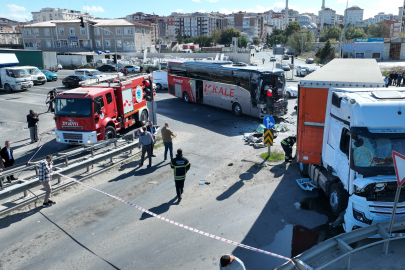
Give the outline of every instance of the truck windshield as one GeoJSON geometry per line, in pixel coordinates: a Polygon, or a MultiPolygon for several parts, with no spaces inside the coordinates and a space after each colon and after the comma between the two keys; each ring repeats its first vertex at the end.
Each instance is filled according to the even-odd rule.
{"type": "Polygon", "coordinates": [[[353,158],[354,164],[355,166],[364,168],[371,167],[394,167],[392,155],[392,151],[395,151],[405,156],[405,138],[370,138],[359,135],[357,141],[352,140],[353,158]]]}
{"type": "Polygon", "coordinates": [[[12,71],[16,78],[26,77],[30,75],[28,71],[29,70],[23,69],[13,69],[12,71]]]}
{"type": "Polygon", "coordinates": [[[57,98],[55,104],[55,115],[63,117],[63,116],[70,117],[74,116],[77,117],[88,117],[92,116],[92,104],[90,99],[75,99],[57,98]]]}

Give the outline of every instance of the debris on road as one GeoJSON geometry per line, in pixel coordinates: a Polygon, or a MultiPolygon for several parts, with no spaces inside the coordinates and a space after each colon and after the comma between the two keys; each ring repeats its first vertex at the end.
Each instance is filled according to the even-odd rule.
{"type": "Polygon", "coordinates": [[[301,179],[296,179],[297,184],[304,190],[311,191],[315,188],[317,188],[317,187],[312,181],[310,178],[299,178],[301,179]]]}
{"type": "Polygon", "coordinates": [[[201,180],[199,183],[199,185],[204,185],[205,184],[205,180],[201,180]]]}

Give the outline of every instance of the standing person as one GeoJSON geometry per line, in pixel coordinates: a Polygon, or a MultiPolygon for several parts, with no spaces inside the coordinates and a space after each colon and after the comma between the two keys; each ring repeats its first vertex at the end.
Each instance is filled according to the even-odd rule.
{"type": "Polygon", "coordinates": [[[144,72],[143,71],[143,67],[144,66],[140,65],[140,73],[144,72]]]}
{"type": "Polygon", "coordinates": [[[389,78],[389,86],[392,85],[394,78],[394,73],[392,73],[394,72],[390,73],[389,78]]]}
{"type": "Polygon", "coordinates": [[[262,59],[263,64],[263,66],[265,62],[265,58],[262,59]]]}
{"type": "MultiPolygon", "coordinates": [[[[13,148],[12,150],[10,141],[7,141],[5,142],[5,146],[2,150],[1,148],[0,154],[1,158],[4,160],[4,166],[5,168],[12,167],[15,161],[14,159],[13,152],[13,148]]],[[[16,178],[12,175],[11,175],[7,177],[9,183],[11,183],[12,180],[18,180],[18,178],[16,178]]]]}
{"type": "Polygon", "coordinates": [[[238,258],[232,255],[226,254],[227,255],[223,255],[220,260],[219,267],[220,270],[246,270],[246,269],[242,261],[238,258]]]}
{"type": "Polygon", "coordinates": [[[55,100],[57,95],[56,88],[54,88],[54,89],[48,92],[47,96],[49,99],[50,100],[46,103],[49,103],[48,111],[47,112],[51,111],[52,113],[55,112],[54,105],[55,100]]]}
{"type": "Polygon", "coordinates": [[[39,120],[38,118],[38,114],[36,114],[34,110],[29,110],[30,114],[28,115],[27,116],[28,128],[30,129],[30,133],[31,143],[34,143],[38,141],[38,127],[37,125],[39,120]]]}
{"type": "Polygon", "coordinates": [[[402,79],[402,75],[400,72],[398,75],[397,83],[397,87],[400,87],[401,85],[402,79]]]}
{"type": "Polygon", "coordinates": [[[190,168],[190,164],[188,160],[181,154],[183,154],[182,149],[178,149],[177,152],[176,158],[172,159],[171,162],[171,168],[174,169],[174,177],[176,190],[178,201],[179,203],[182,199],[181,195],[183,194],[184,182],[186,178],[186,174],[190,168]]]}
{"type": "Polygon", "coordinates": [[[171,160],[172,158],[173,160],[173,147],[172,138],[178,135],[174,134],[169,127],[169,124],[166,122],[164,127],[163,127],[161,131],[162,137],[163,142],[165,147],[164,156],[164,160],[167,160],[167,151],[169,150],[171,160]]]}
{"type": "Polygon", "coordinates": [[[146,128],[147,131],[150,132],[153,138],[154,143],[153,144],[151,150],[151,156],[153,157],[157,157],[153,154],[153,150],[156,140],[155,136],[156,138],[157,132],[156,127],[153,126],[153,122],[151,121],[149,121],[149,125],[146,128]]]}
{"type": "Polygon", "coordinates": [[[52,160],[52,155],[47,155],[45,160],[42,160],[38,165],[38,175],[39,181],[42,185],[46,191],[44,201],[42,206],[44,207],[48,207],[56,203],[50,199],[52,190],[51,183],[50,184],[51,178],[53,161],[52,160]]]}
{"type": "Polygon", "coordinates": [[[140,149],[142,145],[142,148],[141,163],[138,165],[143,166],[144,159],[146,151],[148,153],[149,163],[150,164],[146,167],[151,167],[152,165],[152,157],[151,152],[152,146],[154,143],[153,137],[152,136],[150,132],[146,131],[146,127],[144,125],[142,128],[143,132],[139,135],[139,140],[138,144],[139,148],[140,149]]]}
{"type": "Polygon", "coordinates": [[[150,74],[150,71],[149,66],[146,71],[147,74],[150,74]]]}
{"type": "Polygon", "coordinates": [[[396,86],[398,77],[398,75],[396,71],[393,76],[393,80],[392,85],[395,86],[396,86]]]}
{"type": "Polygon", "coordinates": [[[387,75],[384,79],[385,87],[388,88],[389,80],[387,75]]]}
{"type": "Polygon", "coordinates": [[[296,136],[290,136],[285,139],[281,141],[281,145],[285,153],[285,161],[287,162],[291,162],[293,157],[292,156],[292,148],[293,146],[296,142],[297,141],[296,136]]]}

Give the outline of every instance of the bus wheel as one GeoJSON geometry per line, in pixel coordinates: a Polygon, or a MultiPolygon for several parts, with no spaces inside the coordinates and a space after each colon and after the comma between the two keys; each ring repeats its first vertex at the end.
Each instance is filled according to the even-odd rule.
{"type": "Polygon", "coordinates": [[[183,101],[187,103],[190,102],[189,98],[189,94],[186,92],[184,92],[183,97],[183,101]]]}
{"type": "Polygon", "coordinates": [[[301,162],[299,162],[299,171],[301,175],[301,176],[306,177],[308,176],[308,169],[309,165],[301,162]]]}
{"type": "Polygon", "coordinates": [[[232,109],[233,113],[237,116],[241,116],[242,114],[242,109],[240,104],[238,103],[234,103],[232,109]]]}
{"type": "Polygon", "coordinates": [[[143,110],[141,116],[141,121],[142,125],[146,125],[146,124],[148,120],[148,115],[147,110],[143,110]]]}
{"type": "Polygon", "coordinates": [[[11,93],[13,91],[12,87],[8,84],[5,84],[4,88],[7,93],[11,93]]]}
{"type": "Polygon", "coordinates": [[[116,133],[115,129],[111,126],[107,126],[105,129],[105,135],[104,139],[107,140],[116,138],[116,133]]]}
{"type": "Polygon", "coordinates": [[[349,195],[347,191],[344,188],[342,183],[333,183],[330,189],[329,196],[329,197],[331,209],[334,215],[337,216],[347,208],[348,199],[349,195]]]}

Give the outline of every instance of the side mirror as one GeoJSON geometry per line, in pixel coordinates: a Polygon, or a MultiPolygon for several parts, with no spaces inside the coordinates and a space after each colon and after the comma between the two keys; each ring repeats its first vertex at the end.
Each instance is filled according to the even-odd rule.
{"type": "Polygon", "coordinates": [[[356,140],[354,143],[354,144],[357,148],[362,146],[364,144],[364,140],[360,138],[361,139],[356,140]]]}

